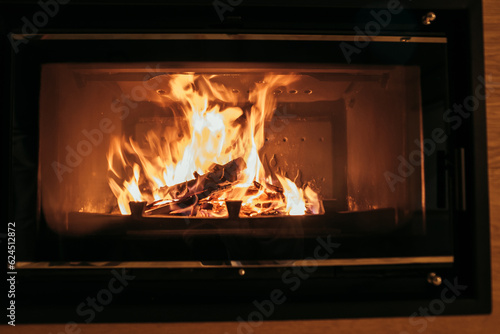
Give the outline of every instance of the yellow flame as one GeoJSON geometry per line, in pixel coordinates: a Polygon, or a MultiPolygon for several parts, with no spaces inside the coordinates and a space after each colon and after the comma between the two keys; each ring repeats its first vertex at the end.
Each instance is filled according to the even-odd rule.
{"type": "Polygon", "coordinates": [[[291,215],[302,215],[306,213],[306,208],[303,191],[302,189],[298,189],[294,182],[287,178],[279,175],[276,175],[281,184],[283,188],[286,200],[286,212],[291,215]]]}
{"type": "MultiPolygon", "coordinates": [[[[142,138],[138,138],[139,142],[131,138],[112,138],[108,155],[109,185],[116,198],[119,209],[122,214],[130,214],[128,203],[132,201],[145,201],[149,203],[169,199],[164,197],[159,189],[194,179],[194,173],[201,175],[206,173],[213,164],[223,165],[237,158],[243,158],[247,165],[232,189],[215,200],[222,201],[227,199],[243,201],[244,205],[252,206],[252,212],[258,214],[265,211],[275,210],[282,214],[301,215],[306,213],[306,200],[319,201],[317,195],[310,189],[305,193],[286,177],[277,176],[283,188],[284,199],[279,195],[270,199],[265,196],[266,175],[258,153],[264,144],[264,124],[272,118],[276,103],[275,96],[271,93],[276,87],[289,84],[298,78],[293,76],[269,75],[255,85],[248,95],[248,100],[252,106],[250,110],[244,110],[238,106],[238,97],[232,90],[222,85],[211,81],[211,77],[189,73],[183,74],[169,75],[168,93],[166,99],[170,106],[175,106],[174,126],[151,130],[142,138]],[[263,186],[256,194],[248,195],[247,190],[256,180],[263,186]]],[[[315,214],[317,207],[313,205],[315,214]]],[[[272,179],[267,177],[268,182],[272,179]]]]}

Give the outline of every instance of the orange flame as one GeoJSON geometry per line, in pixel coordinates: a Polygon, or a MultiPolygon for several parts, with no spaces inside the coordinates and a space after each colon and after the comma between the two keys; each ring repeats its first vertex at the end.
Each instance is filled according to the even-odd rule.
{"type": "MultiPolygon", "coordinates": [[[[161,190],[195,179],[195,175],[202,175],[208,172],[213,164],[223,165],[237,158],[243,158],[247,167],[238,175],[238,179],[226,191],[218,192],[216,197],[211,197],[213,210],[224,209],[223,200],[243,200],[242,212],[252,216],[265,213],[297,215],[308,213],[320,213],[319,197],[311,188],[299,189],[294,182],[283,176],[276,175],[281,185],[269,185],[258,153],[264,144],[264,124],[272,118],[277,103],[273,92],[276,87],[286,85],[296,80],[297,76],[269,75],[261,81],[255,83],[253,89],[249,91],[247,100],[251,105],[250,109],[239,106],[238,94],[221,84],[211,81],[214,76],[187,74],[168,75],[168,88],[164,97],[165,103],[175,110],[174,127],[168,126],[160,130],[150,130],[140,142],[126,137],[112,139],[108,155],[109,186],[117,199],[118,208],[122,214],[130,214],[129,201],[145,201],[149,203],[164,203],[174,199],[161,190]]],[[[202,210],[198,215],[205,216],[210,214],[202,210]]],[[[215,211],[211,216],[218,216],[215,211]]]]}

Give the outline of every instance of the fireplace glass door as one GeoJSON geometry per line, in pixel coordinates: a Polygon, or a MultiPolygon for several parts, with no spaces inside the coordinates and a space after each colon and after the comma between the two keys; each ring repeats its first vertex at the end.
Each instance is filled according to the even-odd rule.
{"type": "MultiPolygon", "coordinates": [[[[170,265],[215,263],[231,265],[252,261],[259,263],[288,263],[310,257],[318,238],[351,239],[350,246],[339,257],[387,257],[444,255],[409,245],[407,241],[425,237],[436,213],[426,207],[426,151],[421,91],[420,68],[416,66],[250,63],[182,62],[144,63],[55,63],[42,65],[40,97],[40,163],[39,190],[40,216],[59,237],[63,257],[85,261],[161,261],[170,265]]],[[[431,170],[430,184],[437,174],[436,170],[431,170]]],[[[440,132],[437,141],[446,134],[440,132]]]]}

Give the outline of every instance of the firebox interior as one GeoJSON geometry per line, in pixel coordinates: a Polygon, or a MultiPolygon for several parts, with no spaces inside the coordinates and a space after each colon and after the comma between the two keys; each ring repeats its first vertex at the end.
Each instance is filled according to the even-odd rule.
{"type": "MultiPolygon", "coordinates": [[[[423,151],[413,143],[422,137],[419,68],[414,66],[360,66],[249,64],[186,63],[146,64],[44,64],[42,70],[40,105],[40,191],[41,212],[51,228],[61,235],[78,236],[95,236],[120,232],[133,237],[180,237],[189,240],[191,235],[226,239],[221,243],[232,245],[232,258],[255,258],[256,250],[250,257],[233,250],[255,238],[279,240],[285,251],[261,252],[271,258],[300,258],[302,254],[296,240],[326,234],[358,235],[389,232],[408,228],[414,233],[423,233],[426,223],[423,151]],[[300,193],[318,197],[317,211],[311,210],[310,198],[303,194],[306,210],[297,216],[289,216],[294,211],[265,210],[267,201],[256,204],[253,211],[245,211],[246,197],[238,198],[227,195],[226,188],[237,188],[227,182],[228,171],[223,169],[214,189],[196,193],[195,197],[169,199],[153,197],[156,190],[145,181],[143,168],[152,164],[163,169],[162,153],[179,151],[178,143],[188,139],[190,146],[196,135],[183,106],[182,94],[189,90],[197,98],[207,86],[213,91],[205,100],[205,109],[214,108],[216,116],[230,111],[236,115],[224,126],[236,129],[250,127],[258,111],[263,113],[260,127],[251,128],[254,142],[262,141],[256,150],[262,171],[255,173],[249,187],[266,189],[266,199],[282,196],[283,208],[292,201],[284,195],[285,180],[289,180],[300,193]],[[136,201],[127,193],[124,213],[110,184],[130,184],[135,178],[142,197],[136,201]],[[140,156],[126,157],[132,151],[109,150],[121,138],[121,145],[146,152],[140,156]],[[171,85],[172,80],[183,80],[188,76],[195,79],[180,86],[171,85]],[[267,85],[257,100],[252,97],[259,85],[267,85]],[[236,201],[236,214],[225,205],[235,199],[243,202],[236,201]],[[402,158],[415,149],[410,162],[402,163],[402,158]],[[114,165],[116,158],[124,162],[119,168],[114,165]],[[217,207],[219,215],[210,215],[217,207]]],[[[253,155],[245,153],[219,163],[220,153],[215,156],[210,169],[195,171],[176,190],[187,191],[206,174],[239,157],[248,169],[253,155]]],[[[217,145],[225,145],[222,153],[235,152],[240,136],[229,143],[216,141],[217,145]]],[[[185,151],[170,160],[178,166],[188,155],[185,151]]],[[[208,142],[201,142],[193,152],[200,152],[208,142]]],[[[173,184],[163,185],[157,189],[172,189],[173,184]]],[[[226,129],[225,136],[232,136],[234,131],[226,129]]]]}

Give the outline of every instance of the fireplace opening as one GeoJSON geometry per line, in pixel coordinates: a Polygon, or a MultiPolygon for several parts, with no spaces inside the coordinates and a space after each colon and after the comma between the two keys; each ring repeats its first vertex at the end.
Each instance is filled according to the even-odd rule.
{"type": "Polygon", "coordinates": [[[422,133],[418,66],[340,66],[253,64],[176,63],[163,64],[43,64],[40,102],[41,207],[50,227],[62,234],[86,234],[115,227],[153,223],[182,228],[179,218],[207,220],[219,227],[214,219],[241,219],[264,218],[264,226],[299,216],[304,225],[338,228],[360,232],[386,231],[409,224],[425,229],[425,211],[422,148],[415,145],[422,133]],[[401,164],[400,156],[406,156],[411,149],[418,166],[404,166],[406,174],[394,176],[401,164]]]}

